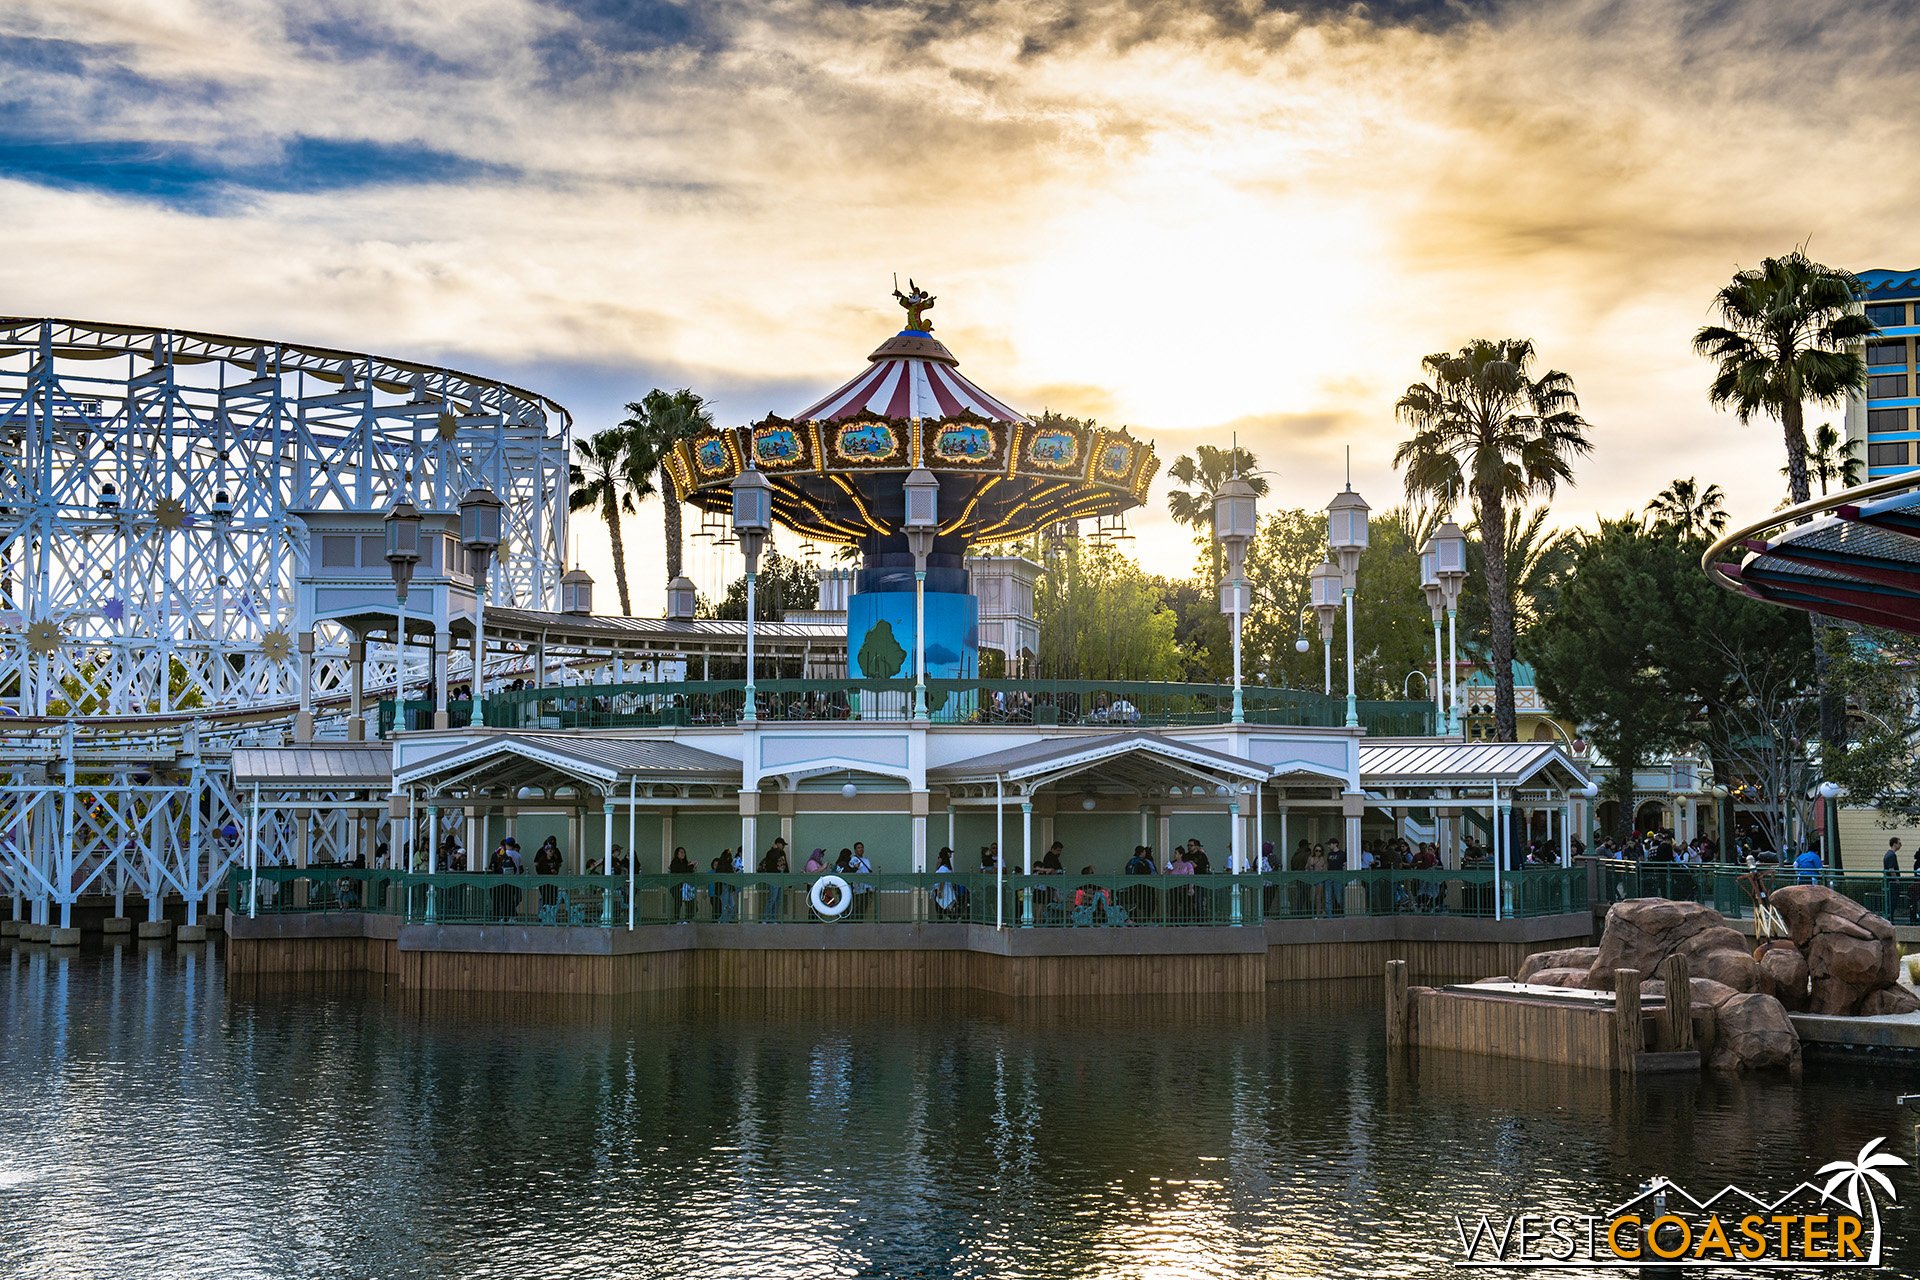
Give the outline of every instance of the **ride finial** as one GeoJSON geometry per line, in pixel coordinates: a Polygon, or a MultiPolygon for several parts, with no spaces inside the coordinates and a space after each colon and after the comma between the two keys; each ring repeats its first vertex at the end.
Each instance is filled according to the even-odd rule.
{"type": "Polygon", "coordinates": [[[920,288],[910,276],[909,291],[904,294],[897,288],[897,275],[892,296],[907,313],[906,329],[921,332],[932,332],[932,326],[924,317],[924,313],[932,308],[937,300],[936,296],[920,288]]]}

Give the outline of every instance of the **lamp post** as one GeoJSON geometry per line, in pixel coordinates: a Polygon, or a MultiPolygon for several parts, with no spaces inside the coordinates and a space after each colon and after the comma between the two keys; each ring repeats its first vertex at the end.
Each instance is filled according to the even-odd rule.
{"type": "Polygon", "coordinates": [[[1819,784],[1818,791],[1822,804],[1823,832],[1826,838],[1828,862],[1836,869],[1843,869],[1837,820],[1839,807],[1837,801],[1845,790],[1839,783],[1829,780],[1819,784]]]}
{"type": "Polygon", "coordinates": [[[1434,661],[1432,691],[1436,715],[1435,734],[1445,732],[1446,722],[1441,626],[1445,603],[1445,592],[1437,574],[1434,542],[1431,536],[1421,550],[1420,559],[1423,592],[1430,610],[1433,628],[1434,661]]]}
{"type": "Polygon", "coordinates": [[[904,481],[905,507],[904,530],[915,564],[915,689],[913,717],[923,722],[929,715],[926,694],[925,582],[928,557],[932,549],[937,529],[939,480],[928,468],[920,467],[911,471],[904,481]]]}
{"type": "Polygon", "coordinates": [[[489,489],[481,487],[469,491],[459,504],[462,537],[475,587],[475,623],[471,662],[470,727],[483,727],[484,645],[485,604],[490,566],[501,539],[501,503],[489,489]]]}
{"type": "Polygon", "coordinates": [[[1467,541],[1459,526],[1450,517],[1436,529],[1430,543],[1434,554],[1434,576],[1440,584],[1445,605],[1448,625],[1448,690],[1447,699],[1450,716],[1447,729],[1452,736],[1462,733],[1458,689],[1457,633],[1457,611],[1460,594],[1467,575],[1466,559],[1467,541]]]}
{"type": "Polygon", "coordinates": [[[396,591],[395,702],[394,731],[397,735],[404,723],[405,677],[406,605],[409,585],[420,556],[421,512],[404,494],[393,506],[384,519],[385,555],[396,591]]]}
{"type": "Polygon", "coordinates": [[[1257,530],[1257,492],[1247,480],[1235,475],[1222,484],[1213,497],[1213,534],[1226,556],[1226,575],[1221,587],[1221,610],[1231,618],[1233,675],[1232,724],[1245,723],[1242,672],[1242,624],[1247,605],[1247,586],[1244,576],[1244,566],[1247,550],[1257,530]]]}
{"type": "Polygon", "coordinates": [[[1331,697],[1331,648],[1334,626],[1334,619],[1340,608],[1341,590],[1341,577],[1338,567],[1324,559],[1310,574],[1310,596],[1313,609],[1317,617],[1323,652],[1323,692],[1331,697]]]}
{"type": "Polygon", "coordinates": [[[1346,628],[1347,695],[1346,727],[1359,728],[1355,680],[1354,599],[1357,582],[1357,569],[1362,554],[1369,544],[1368,506],[1349,484],[1328,506],[1329,541],[1339,568],[1344,601],[1346,628]]]}
{"type": "Polygon", "coordinates": [[[750,466],[730,483],[733,526],[745,558],[747,591],[746,602],[747,627],[745,702],[742,720],[749,723],[757,720],[755,680],[756,577],[758,563],[765,540],[771,529],[771,508],[772,486],[763,473],[750,466]]]}

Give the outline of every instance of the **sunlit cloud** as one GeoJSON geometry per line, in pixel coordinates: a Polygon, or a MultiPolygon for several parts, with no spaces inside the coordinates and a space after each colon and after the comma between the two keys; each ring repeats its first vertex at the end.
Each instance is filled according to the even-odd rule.
{"type": "MultiPolygon", "coordinates": [[[[1915,266],[1914,69],[1920,19],[1898,4],[1568,1],[1498,4],[1015,3],[834,5],[807,0],[697,4],[171,1],[19,4],[0,14],[0,201],[13,232],[5,273],[9,310],[236,330],[423,357],[511,375],[565,401],[592,431],[657,382],[703,390],[733,422],[793,409],[850,375],[899,319],[886,294],[896,269],[941,295],[933,319],[972,377],[1018,406],[1091,415],[1158,439],[1163,455],[1236,436],[1278,474],[1274,501],[1319,507],[1337,485],[1350,447],[1356,483],[1379,508],[1395,501],[1393,404],[1427,354],[1481,336],[1526,335],[1578,384],[1599,448],[1555,513],[1569,524],[1636,506],[1674,474],[1712,477],[1740,512],[1771,508],[1779,490],[1777,438],[1708,409],[1705,368],[1687,348],[1714,288],[1737,267],[1810,238],[1814,255],[1853,268],[1915,266]]],[[[1184,539],[1140,542],[1176,547],[1159,569],[1185,570],[1184,539]]],[[[635,528],[645,565],[656,519],[635,528]]]]}

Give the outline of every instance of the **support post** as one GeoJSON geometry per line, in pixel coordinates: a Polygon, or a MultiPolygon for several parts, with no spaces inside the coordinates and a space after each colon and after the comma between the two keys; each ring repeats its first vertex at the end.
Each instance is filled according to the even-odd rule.
{"type": "Polygon", "coordinates": [[[348,736],[349,741],[362,741],[366,738],[365,711],[365,671],[366,641],[357,635],[349,644],[350,698],[348,736]]]}
{"type": "Polygon", "coordinates": [[[1388,1046],[1390,1050],[1403,1050],[1411,1045],[1411,1010],[1409,994],[1408,965],[1405,960],[1394,960],[1387,963],[1385,973],[1385,994],[1388,1046]]]}
{"type": "Polygon", "coordinates": [[[1658,1047],[1663,1052],[1678,1052],[1694,1049],[1694,1042],[1691,1012],[1690,963],[1687,955],[1675,953],[1662,963],[1660,971],[1665,990],[1665,1003],[1661,1020],[1661,1042],[1658,1047]]]}
{"type": "Polygon", "coordinates": [[[1347,679],[1346,714],[1345,725],[1349,728],[1358,728],[1360,723],[1357,712],[1355,661],[1355,639],[1354,616],[1355,589],[1351,586],[1343,588],[1344,603],[1347,679]]]}
{"type": "Polygon", "coordinates": [[[1615,986],[1616,1050],[1618,1070],[1624,1074],[1631,1074],[1635,1069],[1635,1059],[1644,1049],[1641,1001],[1641,974],[1635,969],[1616,969],[1614,973],[1615,986]]]}

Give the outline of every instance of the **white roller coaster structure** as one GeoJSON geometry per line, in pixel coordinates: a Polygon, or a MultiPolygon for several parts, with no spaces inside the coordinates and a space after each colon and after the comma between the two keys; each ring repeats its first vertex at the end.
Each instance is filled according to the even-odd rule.
{"type": "MultiPolygon", "coordinates": [[[[503,502],[503,541],[487,593],[492,604],[550,609],[563,568],[569,416],[558,404],[529,390],[439,367],[326,348],[186,331],[41,318],[0,318],[0,867],[14,920],[62,928],[81,893],[143,891],[156,922],[166,893],[209,901],[236,850],[227,826],[241,813],[221,762],[235,740],[282,732],[300,700],[301,660],[295,649],[295,584],[308,555],[300,511],[382,510],[410,477],[412,498],[427,511],[452,512],[469,487],[488,486],[503,502]]],[[[322,628],[312,668],[312,702],[332,705],[347,681],[347,635],[322,628]]]]}

